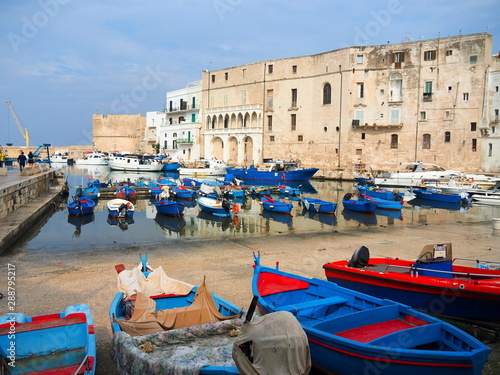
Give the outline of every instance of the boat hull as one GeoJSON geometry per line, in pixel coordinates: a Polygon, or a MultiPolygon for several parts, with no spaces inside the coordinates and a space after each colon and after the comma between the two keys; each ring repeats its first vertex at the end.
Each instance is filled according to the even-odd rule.
{"type": "Polygon", "coordinates": [[[232,216],[232,213],[230,211],[230,207],[228,208],[223,206],[223,202],[219,200],[206,197],[201,197],[195,200],[202,211],[218,216],[225,217],[232,216]]]}
{"type": "Polygon", "coordinates": [[[108,214],[113,217],[134,217],[135,207],[131,202],[124,199],[117,198],[107,202],[108,214]],[[123,204],[126,207],[122,207],[123,204]]]}
{"type": "Polygon", "coordinates": [[[93,213],[95,208],[95,202],[91,200],[87,199],[80,199],[80,201],[78,202],[71,202],[67,205],[68,213],[71,215],[80,216],[85,215],[89,215],[93,213]]]}
{"type": "Polygon", "coordinates": [[[305,209],[312,212],[333,214],[336,210],[337,206],[335,202],[329,202],[317,199],[312,198],[304,197],[301,203],[304,208],[305,209]]]}
{"type": "Polygon", "coordinates": [[[166,215],[174,216],[178,216],[182,215],[183,212],[185,207],[184,205],[178,202],[172,201],[167,201],[161,200],[163,201],[158,201],[154,203],[158,213],[166,215]]]}
{"type": "Polygon", "coordinates": [[[263,209],[272,212],[280,213],[285,214],[289,214],[293,208],[293,204],[284,202],[264,200],[262,203],[263,209]]]}
{"type": "MultiPolygon", "coordinates": [[[[387,298],[410,306],[414,308],[428,313],[457,319],[488,323],[500,325],[500,317],[498,313],[500,306],[500,271],[498,281],[470,283],[465,279],[447,279],[424,276],[413,276],[397,272],[380,272],[378,265],[393,265],[395,271],[400,267],[410,267],[413,262],[375,258],[370,260],[370,265],[376,266],[372,271],[368,268],[356,268],[348,267],[346,261],[328,263],[323,266],[327,279],[341,286],[380,298],[387,298]]],[[[470,272],[488,273],[484,270],[467,267],[470,272]]]]}
{"type": "Polygon", "coordinates": [[[255,180],[268,181],[280,182],[287,181],[309,181],[319,169],[315,168],[304,169],[293,171],[261,171],[254,169],[250,168],[246,169],[228,168],[228,173],[233,174],[235,178],[240,179],[244,181],[251,181],[255,180]]]}
{"type": "Polygon", "coordinates": [[[421,375],[422,373],[436,375],[442,374],[444,368],[453,368],[453,373],[477,375],[481,373],[491,349],[466,333],[447,323],[398,303],[384,299],[379,299],[344,288],[324,280],[306,278],[261,266],[257,263],[254,269],[254,276],[252,283],[253,294],[258,296],[257,308],[264,314],[282,310],[292,312],[300,322],[308,338],[313,366],[342,375],[374,373],[388,375],[410,374],[421,375]]]}
{"type": "Polygon", "coordinates": [[[459,204],[461,203],[463,198],[460,194],[447,193],[443,193],[432,191],[422,190],[416,189],[412,191],[415,194],[416,198],[448,203],[452,203],[459,204]]]}
{"type": "Polygon", "coordinates": [[[342,200],[343,206],[345,210],[357,212],[368,213],[374,213],[377,207],[376,203],[366,201],[352,200],[342,200]]]}

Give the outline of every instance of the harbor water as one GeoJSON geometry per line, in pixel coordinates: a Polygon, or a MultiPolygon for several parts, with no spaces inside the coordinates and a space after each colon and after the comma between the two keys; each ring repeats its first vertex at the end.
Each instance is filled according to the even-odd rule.
{"type": "MultiPolygon", "coordinates": [[[[194,239],[281,235],[289,233],[296,234],[343,231],[381,231],[390,226],[405,226],[435,224],[492,222],[493,218],[500,217],[500,206],[474,204],[466,205],[447,205],[429,201],[413,199],[410,191],[405,191],[405,203],[402,211],[378,210],[373,214],[358,213],[344,210],[341,201],[346,192],[356,192],[355,181],[312,180],[302,186],[303,195],[337,203],[337,209],[334,215],[313,213],[303,210],[299,198],[273,195],[275,199],[290,201],[293,205],[291,214],[277,214],[263,210],[259,199],[250,197],[237,201],[240,207],[238,216],[223,218],[201,212],[195,201],[185,201],[186,208],[182,217],[172,217],[158,214],[151,198],[138,197],[135,201],[135,215],[129,219],[119,219],[108,216],[106,202],[111,198],[102,198],[98,199],[94,214],[81,217],[68,215],[65,201],[50,215],[12,248],[9,252],[42,253],[103,247],[142,245],[152,243],[165,243],[178,238],[194,239]]],[[[96,180],[118,183],[127,181],[133,183],[139,179],[154,180],[159,177],[161,173],[110,171],[109,166],[72,166],[60,165],[70,188],[69,201],[79,187],[86,187],[89,182],[96,180]]],[[[174,174],[166,177],[174,180],[179,177],[174,174]]]]}

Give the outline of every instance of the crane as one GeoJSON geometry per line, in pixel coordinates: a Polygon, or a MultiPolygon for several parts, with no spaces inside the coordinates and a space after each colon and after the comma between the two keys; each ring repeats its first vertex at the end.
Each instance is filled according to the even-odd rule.
{"type": "Polygon", "coordinates": [[[8,101],[6,102],[9,107],[11,112],[18,127],[26,143],[26,147],[29,148],[30,146],[30,142],[28,130],[27,128],[23,129],[19,120],[10,102],[11,101],[8,101]]]}

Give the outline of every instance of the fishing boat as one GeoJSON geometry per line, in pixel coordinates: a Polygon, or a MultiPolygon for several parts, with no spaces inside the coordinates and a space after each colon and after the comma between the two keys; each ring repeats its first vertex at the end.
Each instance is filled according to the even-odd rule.
{"type": "Polygon", "coordinates": [[[72,374],[91,375],[96,373],[96,342],[93,321],[89,307],[82,304],[69,305],[63,312],[29,317],[22,313],[14,312],[0,317],[0,353],[2,357],[1,374],[51,374],[68,375],[72,374]]]}
{"type": "Polygon", "coordinates": [[[262,206],[264,210],[284,214],[284,213],[289,214],[293,208],[293,204],[291,203],[275,200],[268,196],[264,196],[262,200],[262,206]]]}
{"type": "Polygon", "coordinates": [[[363,246],[356,250],[350,261],[343,260],[327,263],[323,266],[327,279],[345,287],[378,297],[391,299],[430,313],[451,318],[496,325],[500,327],[500,271],[485,267],[500,263],[473,259],[453,258],[451,243],[425,245],[417,260],[408,260],[384,258],[370,258],[368,249],[363,246]]]}
{"type": "Polygon", "coordinates": [[[495,193],[474,194],[471,195],[471,197],[472,201],[478,203],[486,204],[491,205],[500,205],[500,192],[495,193]]]}
{"type": "Polygon", "coordinates": [[[97,200],[100,196],[100,192],[98,188],[94,187],[88,187],[90,188],[82,189],[79,195],[83,198],[86,198],[92,200],[97,200]]]}
{"type": "Polygon", "coordinates": [[[453,194],[455,193],[446,193],[435,189],[427,190],[414,189],[411,191],[415,194],[416,198],[442,202],[451,203],[457,203],[455,204],[465,203],[468,199],[468,193],[453,194]]]}
{"type": "Polygon", "coordinates": [[[402,170],[389,173],[383,173],[379,178],[378,176],[374,178],[374,184],[378,186],[409,187],[416,187],[423,186],[427,183],[431,182],[435,183],[440,182],[444,183],[452,178],[459,177],[463,174],[459,171],[453,170],[447,170],[439,165],[421,162],[401,163],[402,170]]]}
{"type": "Polygon", "coordinates": [[[479,375],[484,367],[491,349],[478,340],[454,326],[439,319],[415,310],[408,306],[386,299],[380,299],[345,288],[331,282],[315,278],[308,278],[281,271],[278,264],[273,268],[260,266],[260,252],[257,257],[254,253],[255,264],[252,285],[253,294],[258,297],[257,307],[262,315],[282,310],[291,312],[301,324],[308,338],[313,366],[328,373],[343,375],[377,373],[388,375],[414,374],[441,375],[445,371],[457,374],[479,375]]]}
{"type": "Polygon", "coordinates": [[[388,200],[404,200],[403,194],[402,196],[397,189],[393,190],[387,190],[389,189],[374,186],[370,186],[356,185],[356,187],[360,194],[364,194],[373,198],[378,198],[388,200]]]}
{"type": "Polygon", "coordinates": [[[243,321],[240,317],[243,310],[211,292],[203,279],[201,286],[193,286],[184,282],[168,277],[162,267],[152,269],[147,263],[147,255],[141,258],[141,265],[130,270],[125,269],[123,265],[117,265],[119,290],[111,303],[109,314],[113,335],[113,342],[111,356],[119,369],[127,373],[177,373],[189,370],[202,374],[239,374],[231,356],[232,349],[235,338],[229,335],[229,331],[241,328],[243,321]],[[210,340],[214,345],[209,345],[210,340]]]}
{"type": "Polygon", "coordinates": [[[126,185],[117,189],[115,192],[116,197],[121,199],[125,199],[129,200],[137,198],[137,191],[133,188],[127,185],[126,185]]]}
{"type": "Polygon", "coordinates": [[[172,195],[180,199],[194,199],[197,195],[197,191],[190,189],[187,188],[183,186],[175,186],[170,189],[172,195]]]}
{"type": "Polygon", "coordinates": [[[245,182],[254,180],[271,181],[281,183],[285,181],[309,181],[319,169],[317,168],[300,168],[301,162],[300,160],[277,160],[275,161],[269,160],[263,163],[265,170],[259,170],[253,165],[247,168],[227,168],[227,173],[233,174],[235,178],[242,180],[245,182]]]}
{"type": "Polygon", "coordinates": [[[126,155],[117,155],[109,156],[108,162],[109,166],[112,170],[133,171],[139,171],[154,172],[161,171],[164,165],[160,159],[143,155],[135,154],[130,154],[126,155]]]}
{"type": "Polygon", "coordinates": [[[95,203],[93,200],[85,198],[81,198],[74,196],[72,201],[67,204],[68,213],[71,215],[81,216],[82,215],[88,215],[93,213],[95,208],[95,203]]]}
{"type": "Polygon", "coordinates": [[[109,216],[114,217],[134,217],[135,208],[132,202],[124,199],[117,198],[107,201],[107,205],[109,216]]]}
{"type": "Polygon", "coordinates": [[[87,184],[88,188],[105,188],[110,186],[111,184],[108,182],[102,182],[98,179],[95,180],[87,184]]]}
{"type": "Polygon", "coordinates": [[[396,200],[390,200],[379,198],[375,198],[365,194],[360,194],[359,196],[359,200],[364,200],[368,202],[371,202],[376,203],[376,209],[395,210],[399,210],[403,209],[404,201],[396,200]]]}
{"type": "Polygon", "coordinates": [[[271,195],[272,193],[272,189],[268,187],[262,186],[250,186],[248,189],[248,193],[254,196],[262,196],[271,195]]]}
{"type": "Polygon", "coordinates": [[[370,201],[356,200],[350,199],[348,200],[342,200],[342,203],[345,210],[358,212],[365,213],[374,213],[378,205],[374,202],[370,201]]]}
{"type": "Polygon", "coordinates": [[[107,155],[101,152],[97,151],[89,151],[84,154],[83,158],[77,159],[75,160],[75,164],[78,165],[106,165],[107,163],[107,155]]]}
{"type": "Polygon", "coordinates": [[[227,185],[223,192],[224,196],[229,199],[233,199],[246,198],[246,192],[240,187],[227,185]]]}
{"type": "Polygon", "coordinates": [[[309,211],[314,212],[326,214],[333,214],[337,208],[337,204],[333,202],[330,202],[319,199],[308,197],[303,197],[301,200],[301,204],[303,208],[309,211]]]}
{"type": "Polygon", "coordinates": [[[154,204],[158,213],[166,215],[175,216],[181,216],[185,208],[185,205],[176,201],[168,200],[158,200],[160,201],[155,201],[154,204]]]}
{"type": "Polygon", "coordinates": [[[189,167],[181,166],[179,169],[179,175],[192,175],[196,177],[201,176],[222,176],[226,174],[226,166],[225,161],[213,158],[215,159],[203,159],[195,160],[193,166],[189,167]]]}
{"type": "Polygon", "coordinates": [[[299,196],[301,195],[301,191],[300,187],[293,187],[285,185],[280,185],[278,186],[279,194],[283,195],[292,196],[299,196]]]}
{"type": "Polygon", "coordinates": [[[206,197],[200,197],[196,199],[196,200],[201,210],[208,213],[218,216],[231,216],[239,212],[239,206],[236,204],[232,204],[226,200],[222,199],[223,200],[206,197]]]}

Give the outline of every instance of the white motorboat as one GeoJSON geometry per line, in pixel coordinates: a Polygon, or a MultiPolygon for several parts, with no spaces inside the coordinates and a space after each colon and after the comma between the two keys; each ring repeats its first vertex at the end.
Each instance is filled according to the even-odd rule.
{"type": "Polygon", "coordinates": [[[435,164],[419,162],[413,163],[400,163],[404,170],[383,174],[374,178],[375,185],[382,186],[407,187],[416,187],[425,186],[426,183],[433,182],[433,183],[440,182],[445,183],[451,179],[462,175],[460,171],[452,170],[447,170],[435,164]]]}
{"type": "Polygon", "coordinates": [[[479,203],[493,205],[500,205],[500,192],[496,192],[494,193],[476,194],[472,194],[471,197],[474,203],[479,203]]]}
{"type": "Polygon", "coordinates": [[[147,157],[142,155],[132,154],[121,156],[109,156],[107,162],[112,170],[133,171],[147,171],[152,172],[161,171],[164,165],[161,160],[153,157],[147,157]]]}
{"type": "Polygon", "coordinates": [[[108,156],[103,153],[98,151],[93,151],[95,152],[87,152],[85,153],[83,158],[81,159],[76,159],[75,163],[78,165],[106,165],[107,163],[107,157],[108,156]]]}
{"type": "Polygon", "coordinates": [[[224,161],[217,159],[200,159],[195,161],[194,166],[189,168],[187,167],[183,167],[179,168],[179,174],[182,175],[205,176],[221,176],[226,174],[226,165],[224,161]]]}
{"type": "Polygon", "coordinates": [[[68,156],[64,154],[58,153],[57,153],[50,156],[50,162],[52,163],[63,164],[67,164],[68,162],[68,156]]]}

